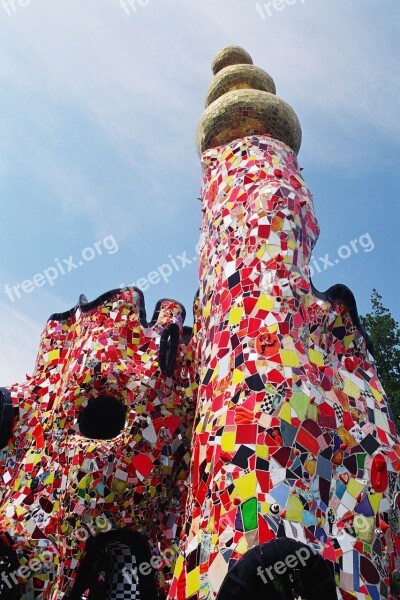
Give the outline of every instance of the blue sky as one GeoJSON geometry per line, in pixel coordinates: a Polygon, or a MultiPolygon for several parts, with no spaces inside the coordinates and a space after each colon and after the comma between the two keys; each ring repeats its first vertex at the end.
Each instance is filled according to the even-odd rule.
{"type": "Polygon", "coordinates": [[[305,178],[313,194],[322,234],[313,255],[322,272],[315,272],[313,282],[320,291],[341,281],[354,291],[361,314],[369,310],[371,289],[376,287],[395,316],[399,319],[399,213],[398,158],[399,122],[398,23],[400,10],[398,0],[293,0],[257,8],[253,0],[133,0],[125,11],[116,0],[4,0],[15,4],[0,5],[0,184],[2,197],[0,287],[0,385],[9,385],[33,370],[40,334],[49,315],[73,307],[82,292],[91,300],[109,289],[133,283],[155,271],[145,295],[149,319],[158,298],[171,297],[185,304],[190,325],[192,300],[197,287],[197,266],[194,260],[200,220],[199,192],[201,173],[194,141],[195,128],[203,110],[206,90],[211,80],[210,60],[226,44],[242,45],[252,54],[255,64],[265,69],[275,80],[278,94],[294,108],[303,126],[303,144],[299,155],[305,178]],[[32,280],[36,282],[8,295],[4,288],[32,280]],[[333,265],[324,270],[326,253],[333,265]]]}

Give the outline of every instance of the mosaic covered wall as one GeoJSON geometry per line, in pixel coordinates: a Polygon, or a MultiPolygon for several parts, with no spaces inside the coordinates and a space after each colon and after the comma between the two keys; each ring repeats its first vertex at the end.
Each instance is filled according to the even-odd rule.
{"type": "MultiPolygon", "coordinates": [[[[150,324],[146,322],[142,292],[134,289],[112,292],[90,304],[82,303],[77,309],[51,317],[43,333],[35,371],[25,384],[11,388],[8,394],[14,413],[14,432],[1,456],[0,527],[4,542],[13,544],[19,566],[26,566],[25,577],[18,576],[22,599],[61,599],[71,583],[88,539],[113,529],[128,527],[143,534],[149,539],[152,555],[158,555],[177,544],[182,525],[189,460],[189,440],[194,403],[192,399],[193,370],[191,349],[185,344],[183,328],[184,310],[180,304],[169,300],[161,301],[150,324]],[[176,363],[170,375],[162,373],[160,366],[160,339],[171,324],[179,333],[176,363]],[[41,560],[45,552],[52,557],[50,561],[41,560]]],[[[159,561],[159,587],[166,590],[171,577],[170,566],[159,561]]],[[[2,590],[7,593],[8,583],[2,580],[2,590]]]]}
{"type": "Polygon", "coordinates": [[[277,538],[288,537],[313,547],[331,566],[337,586],[338,599],[378,600],[394,598],[389,576],[399,567],[398,507],[400,448],[385,396],[367,350],[367,342],[360,329],[353,296],[345,286],[335,286],[327,295],[318,294],[311,284],[308,264],[319,233],[311,195],[304,181],[295,152],[299,148],[301,133],[292,109],[275,97],[266,76],[266,88],[250,89],[254,84],[248,57],[237,48],[225,49],[214,62],[215,78],[210,89],[213,100],[202,117],[197,134],[203,170],[199,313],[197,338],[200,380],[192,447],[191,481],[184,541],[169,598],[183,600],[222,598],[268,597],[254,594],[251,580],[240,595],[223,594],[226,572],[251,549],[277,538]]]}

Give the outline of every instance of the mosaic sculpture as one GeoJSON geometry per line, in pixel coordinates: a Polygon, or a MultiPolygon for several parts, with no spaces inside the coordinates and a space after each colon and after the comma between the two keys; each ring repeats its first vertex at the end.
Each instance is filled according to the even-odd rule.
{"type": "Polygon", "coordinates": [[[319,233],[312,200],[296,159],[301,143],[301,127],[293,109],[275,95],[275,84],[269,75],[253,66],[249,53],[234,45],[221,51],[213,62],[214,79],[207,94],[207,107],[198,127],[198,148],[203,166],[200,289],[195,305],[193,332],[183,326],[185,310],[173,300],[160,300],[151,323],[147,324],[142,293],[134,288],[115,290],[88,304],[84,296],[73,310],[52,316],[44,330],[34,374],[23,384],[0,390],[0,477],[0,599],[78,600],[88,588],[92,598],[152,600],[168,596],[168,600],[302,599],[387,600],[398,597],[400,462],[400,447],[392,417],[369,354],[370,345],[358,319],[354,297],[348,288],[338,285],[321,294],[312,286],[308,264],[319,233]],[[182,543],[173,576],[170,559],[179,538],[182,543]]]}
{"type": "Polygon", "coordinates": [[[393,574],[398,567],[400,549],[399,524],[400,446],[385,395],[368,354],[368,342],[359,322],[352,292],[343,286],[335,286],[323,295],[313,288],[308,265],[319,231],[311,195],[303,179],[296,155],[301,144],[301,128],[293,109],[275,95],[275,86],[269,75],[252,65],[252,58],[239,47],[227,47],[213,61],[214,78],[207,95],[206,109],[198,126],[197,141],[203,169],[199,280],[200,284],[197,332],[199,387],[193,436],[191,475],[184,540],[168,599],[189,600],[269,598],[340,598],[344,600],[380,600],[394,598],[393,574]],[[327,561],[309,566],[292,560],[290,569],[283,561],[295,552],[304,552],[302,543],[327,561]],[[280,561],[279,573],[270,567],[280,561]],[[287,538],[297,541],[296,550],[287,538]]]}
{"type": "MultiPolygon", "coordinates": [[[[182,525],[188,473],[191,424],[193,417],[193,368],[191,351],[185,342],[188,332],[183,326],[185,311],[179,303],[167,300],[159,302],[151,323],[147,323],[142,292],[136,289],[114,290],[88,304],[83,296],[78,306],[69,312],[51,316],[43,333],[35,371],[25,384],[2,390],[2,445],[0,507],[0,529],[3,560],[0,598],[59,599],[70,589],[88,541],[108,536],[107,552],[112,571],[119,576],[120,594],[113,596],[106,588],[104,598],[136,599],[135,582],[145,587],[145,578],[130,565],[130,547],[137,547],[137,538],[117,535],[122,528],[143,534],[149,546],[148,555],[157,559],[150,564],[158,570],[160,594],[167,589],[171,575],[171,550],[177,543],[182,525]],[[124,552],[129,555],[126,561],[117,561],[124,552]],[[7,430],[13,420],[12,436],[7,430]]],[[[73,597],[79,598],[89,584],[81,577],[73,597]]]]}

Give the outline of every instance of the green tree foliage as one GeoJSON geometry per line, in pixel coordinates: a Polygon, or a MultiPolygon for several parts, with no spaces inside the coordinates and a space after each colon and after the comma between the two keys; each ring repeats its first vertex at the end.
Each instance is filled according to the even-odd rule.
{"type": "Polygon", "coordinates": [[[382,302],[382,298],[375,288],[371,296],[372,312],[361,318],[363,324],[370,336],[374,347],[374,356],[376,363],[378,375],[386,393],[393,412],[398,429],[400,430],[400,332],[399,323],[395,321],[388,309],[383,306],[382,302]]]}

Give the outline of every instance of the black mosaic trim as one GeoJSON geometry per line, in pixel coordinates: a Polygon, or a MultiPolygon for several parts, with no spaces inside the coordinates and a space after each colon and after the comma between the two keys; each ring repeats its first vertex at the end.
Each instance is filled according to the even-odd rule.
{"type": "Polygon", "coordinates": [[[311,282],[312,290],[317,297],[325,301],[332,303],[342,302],[347,306],[349,313],[354,324],[365,339],[368,351],[374,356],[374,350],[371,338],[361,322],[354,294],[345,284],[336,284],[332,286],[324,292],[317,290],[311,282]]]}
{"type": "Polygon", "coordinates": [[[0,390],[0,449],[3,449],[8,443],[11,437],[13,425],[14,417],[14,413],[10,390],[6,388],[1,387],[0,390]]]}

